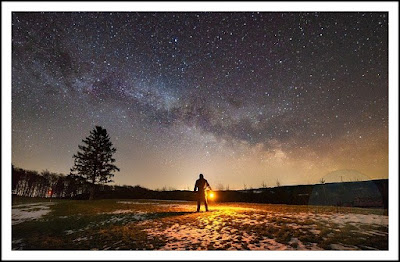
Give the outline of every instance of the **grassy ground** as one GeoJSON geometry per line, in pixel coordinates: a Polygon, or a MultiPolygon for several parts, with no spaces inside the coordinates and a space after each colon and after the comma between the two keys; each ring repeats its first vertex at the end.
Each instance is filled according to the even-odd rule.
{"type": "Polygon", "coordinates": [[[239,203],[211,203],[209,212],[195,213],[196,202],[141,200],[106,200],[84,201],[63,200],[33,199],[15,199],[13,205],[12,248],[28,250],[194,250],[325,250],[333,249],[344,250],[374,249],[388,250],[388,217],[383,210],[348,208],[275,205],[239,203]]]}

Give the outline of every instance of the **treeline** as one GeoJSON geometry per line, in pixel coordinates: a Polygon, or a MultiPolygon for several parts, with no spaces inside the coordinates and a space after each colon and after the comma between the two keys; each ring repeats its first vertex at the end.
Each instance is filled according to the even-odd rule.
{"type": "MultiPolygon", "coordinates": [[[[12,194],[20,196],[29,197],[58,198],[81,199],[89,199],[92,184],[79,177],[80,176],[67,175],[51,172],[47,170],[41,172],[26,170],[12,166],[12,194]]],[[[156,192],[151,190],[137,186],[113,186],[101,184],[96,185],[96,192],[95,197],[99,199],[102,198],[154,198],[155,196],[150,192],[156,192]]]]}
{"type": "Polygon", "coordinates": [[[270,188],[263,188],[250,190],[230,191],[226,191],[218,192],[218,200],[222,202],[228,201],[239,202],[248,202],[278,204],[305,205],[336,206],[382,208],[388,209],[388,179],[379,179],[377,180],[362,181],[352,182],[328,183],[309,185],[281,186],[270,188]]]}
{"type": "MultiPolygon", "coordinates": [[[[304,205],[352,206],[353,207],[371,207],[388,208],[388,179],[352,182],[332,183],[309,185],[283,186],[276,187],[244,190],[224,190],[216,191],[217,197],[216,202],[245,202],[279,204],[304,205]]],[[[45,197],[79,199],[89,199],[90,193],[90,184],[73,176],[53,173],[46,170],[39,173],[35,171],[27,171],[13,166],[12,171],[12,185],[13,193],[19,196],[34,197],[45,197]]],[[[172,200],[186,200],[191,201],[196,200],[196,195],[193,191],[183,190],[152,190],[137,186],[96,185],[95,199],[149,199],[172,200]]]]}
{"type": "Polygon", "coordinates": [[[68,198],[72,198],[80,194],[84,194],[87,190],[88,185],[85,182],[71,176],[50,172],[47,170],[41,172],[26,170],[19,168],[17,168],[12,165],[12,192],[14,195],[30,197],[45,197],[68,198]]]}

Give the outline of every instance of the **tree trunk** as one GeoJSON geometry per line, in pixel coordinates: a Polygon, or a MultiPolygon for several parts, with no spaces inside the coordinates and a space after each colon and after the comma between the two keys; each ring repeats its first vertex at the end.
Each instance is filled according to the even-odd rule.
{"type": "Polygon", "coordinates": [[[94,198],[95,189],[95,185],[96,184],[92,183],[90,189],[90,191],[89,200],[93,200],[94,198]]]}
{"type": "Polygon", "coordinates": [[[93,170],[92,181],[90,189],[90,193],[89,200],[93,200],[94,199],[95,189],[95,184],[96,174],[95,170],[93,170]]]}

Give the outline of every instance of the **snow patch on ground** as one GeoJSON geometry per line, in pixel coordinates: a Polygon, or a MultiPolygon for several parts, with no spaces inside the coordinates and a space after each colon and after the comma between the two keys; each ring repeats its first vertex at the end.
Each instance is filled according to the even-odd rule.
{"type": "Polygon", "coordinates": [[[145,214],[145,212],[136,211],[136,212],[132,210],[128,209],[129,210],[121,209],[120,210],[116,210],[112,212],[104,213],[102,214],[125,214],[134,213],[141,214],[145,214]]]}
{"type": "Polygon", "coordinates": [[[344,224],[348,223],[357,224],[366,224],[375,225],[388,226],[388,216],[379,215],[373,214],[357,214],[351,213],[349,214],[340,214],[324,215],[320,215],[319,217],[325,220],[329,220],[331,222],[338,224],[344,224]]]}
{"type": "Polygon", "coordinates": [[[23,239],[15,239],[17,240],[13,240],[12,243],[12,250],[22,250],[24,246],[23,239]]]}
{"type": "Polygon", "coordinates": [[[147,205],[149,204],[154,205],[158,203],[150,202],[146,202],[130,201],[117,201],[117,203],[122,204],[127,204],[142,205],[147,205]]]}
{"type": "MultiPolygon", "coordinates": [[[[281,213],[277,212],[272,215],[267,211],[251,208],[246,208],[230,206],[213,208],[212,207],[211,212],[201,212],[195,220],[198,223],[192,224],[182,224],[176,223],[166,228],[160,225],[153,224],[153,227],[143,230],[151,237],[164,239],[165,245],[160,250],[208,250],[212,249],[235,250],[324,250],[315,243],[307,242],[303,243],[297,237],[293,237],[286,243],[281,243],[276,240],[265,237],[256,232],[248,231],[239,231],[233,227],[239,225],[254,228],[279,228],[283,226],[287,226],[293,230],[299,230],[304,231],[304,234],[311,234],[317,236],[321,234],[321,226],[334,224],[338,231],[348,223],[353,223],[358,226],[362,224],[384,226],[388,224],[388,217],[386,216],[372,214],[334,213],[322,214],[307,212],[303,212],[295,214],[281,213]],[[229,221],[225,219],[229,215],[229,221]],[[312,224],[309,224],[311,221],[316,221],[312,224]]],[[[333,249],[344,250],[356,250],[361,248],[359,247],[345,245],[341,243],[337,243],[330,247],[333,249]]],[[[374,230],[365,232],[371,235],[387,235],[387,233],[374,230]]],[[[169,207],[193,208],[193,206],[185,205],[177,205],[163,205],[169,207]]]]}
{"type": "Polygon", "coordinates": [[[88,239],[87,237],[80,237],[75,239],[74,238],[73,242],[77,242],[89,240],[88,239]]]}
{"type": "Polygon", "coordinates": [[[142,221],[147,220],[148,216],[147,212],[138,211],[126,210],[115,210],[115,211],[103,213],[100,213],[100,215],[107,215],[111,214],[114,215],[102,221],[98,222],[92,222],[88,224],[85,228],[83,228],[76,230],[67,230],[63,232],[67,235],[69,235],[82,232],[96,227],[101,226],[119,223],[125,224],[134,221],[142,221]]]}
{"type": "Polygon", "coordinates": [[[197,207],[193,204],[194,205],[184,204],[159,204],[158,206],[162,207],[171,208],[175,208],[191,210],[195,210],[196,208],[197,207]]]}
{"type": "Polygon", "coordinates": [[[77,231],[71,230],[67,230],[63,232],[67,233],[65,234],[68,235],[75,233],[77,231]]]}
{"type": "Polygon", "coordinates": [[[55,203],[49,202],[41,202],[39,203],[16,205],[12,207],[12,225],[14,225],[25,222],[25,221],[36,220],[40,219],[41,217],[50,213],[50,206],[54,204],[55,203]]]}
{"type": "Polygon", "coordinates": [[[145,212],[135,211],[137,212],[114,213],[113,212],[109,213],[103,213],[106,214],[127,214],[120,216],[122,215],[113,216],[107,219],[100,222],[94,223],[90,223],[87,229],[93,227],[99,226],[103,226],[109,224],[113,224],[121,222],[122,223],[128,223],[132,221],[139,221],[146,220],[147,218],[147,213],[145,212]]]}
{"type": "Polygon", "coordinates": [[[119,209],[121,210],[116,210],[111,212],[103,213],[100,214],[109,214],[118,215],[129,214],[126,216],[114,216],[107,220],[102,222],[102,223],[106,223],[106,224],[110,222],[113,223],[120,221],[132,219],[137,220],[145,220],[147,216],[147,212],[139,211],[134,211],[129,209],[127,210],[119,209]]]}

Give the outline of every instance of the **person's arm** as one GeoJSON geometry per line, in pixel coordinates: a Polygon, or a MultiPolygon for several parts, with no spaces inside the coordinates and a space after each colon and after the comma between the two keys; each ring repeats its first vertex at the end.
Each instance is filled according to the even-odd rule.
{"type": "Polygon", "coordinates": [[[212,190],[211,186],[209,184],[207,180],[206,183],[209,189],[212,190]]]}
{"type": "Polygon", "coordinates": [[[197,188],[198,188],[197,184],[197,180],[194,187],[194,188],[195,193],[197,188]]]}

